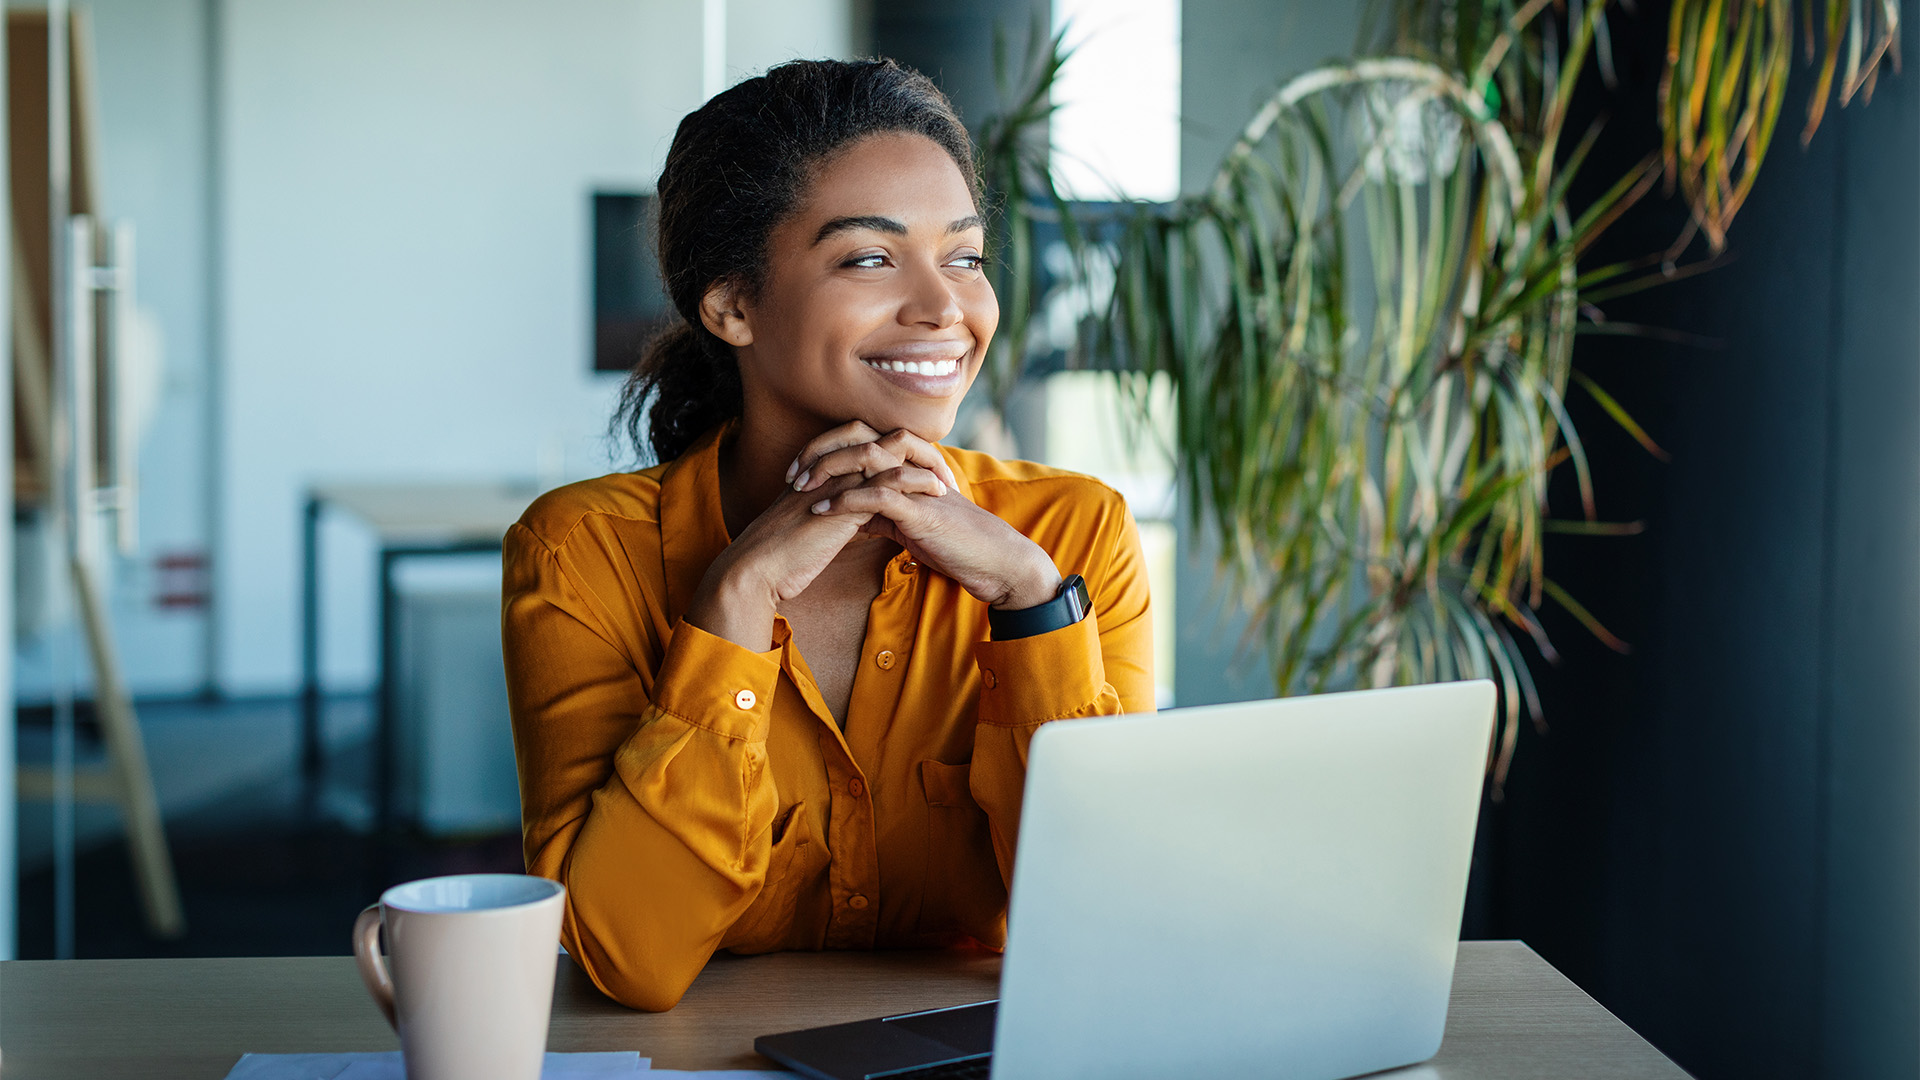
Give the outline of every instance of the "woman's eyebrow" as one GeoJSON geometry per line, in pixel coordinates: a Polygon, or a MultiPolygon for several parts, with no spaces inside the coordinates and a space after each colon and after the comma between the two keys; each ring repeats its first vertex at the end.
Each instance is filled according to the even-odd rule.
{"type": "Polygon", "coordinates": [[[908,233],[907,226],[897,220],[881,216],[862,215],[834,218],[825,223],[818,232],[814,242],[815,247],[832,236],[845,231],[869,230],[904,236],[908,233]]]}
{"type": "MultiPolygon", "coordinates": [[[[876,215],[857,215],[832,218],[820,228],[813,243],[814,247],[839,233],[848,231],[869,230],[905,237],[909,230],[905,224],[895,219],[876,215]]],[[[949,235],[977,227],[984,228],[984,219],[976,214],[956,220],[948,225],[946,231],[949,235]]]]}

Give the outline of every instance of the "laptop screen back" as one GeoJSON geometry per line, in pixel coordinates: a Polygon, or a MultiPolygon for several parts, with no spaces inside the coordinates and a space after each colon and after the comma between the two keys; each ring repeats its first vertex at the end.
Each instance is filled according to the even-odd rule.
{"type": "Polygon", "coordinates": [[[1222,706],[1045,725],[1032,744],[1012,898],[993,1066],[995,1080],[1184,1076],[1202,1065],[1210,1075],[1282,1075],[1304,1079],[1344,1077],[1423,1060],[1436,1052],[1442,1035],[1494,705],[1493,684],[1481,681],[1222,706]]]}

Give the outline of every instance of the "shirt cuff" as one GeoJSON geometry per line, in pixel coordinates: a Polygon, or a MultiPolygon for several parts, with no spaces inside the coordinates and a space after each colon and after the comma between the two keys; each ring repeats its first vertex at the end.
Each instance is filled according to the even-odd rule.
{"type": "Polygon", "coordinates": [[[676,624],[652,688],[653,705],[696,727],[733,739],[763,742],[769,730],[773,698],[781,673],[779,648],[760,654],[684,621],[676,624]]]}
{"type": "Polygon", "coordinates": [[[983,641],[974,648],[982,682],[978,714],[980,722],[1008,726],[1029,724],[1081,714],[1099,697],[1106,680],[1095,612],[1091,611],[1080,621],[1047,633],[1005,641],[983,641]]]}

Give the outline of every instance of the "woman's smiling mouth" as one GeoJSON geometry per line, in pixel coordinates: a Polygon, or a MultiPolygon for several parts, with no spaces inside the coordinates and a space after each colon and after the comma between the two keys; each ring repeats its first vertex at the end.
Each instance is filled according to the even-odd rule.
{"type": "Polygon", "coordinates": [[[917,395],[932,397],[948,397],[957,389],[963,389],[967,381],[964,364],[972,351],[972,343],[965,340],[942,339],[901,342],[860,355],[860,361],[895,385],[917,395]]]}

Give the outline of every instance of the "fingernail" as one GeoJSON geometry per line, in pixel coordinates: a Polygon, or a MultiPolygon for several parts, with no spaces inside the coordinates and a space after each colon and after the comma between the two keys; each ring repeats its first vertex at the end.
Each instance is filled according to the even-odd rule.
{"type": "Polygon", "coordinates": [[[810,477],[810,471],[800,473],[798,477],[793,479],[793,488],[797,491],[804,490],[810,477]]]}
{"type": "Polygon", "coordinates": [[[786,481],[791,482],[795,477],[799,469],[799,460],[797,457],[789,466],[785,474],[786,481]]]}
{"type": "Polygon", "coordinates": [[[816,514],[825,513],[830,505],[830,500],[823,500],[816,503],[811,506],[811,511],[816,514]]]}
{"type": "Polygon", "coordinates": [[[936,477],[936,496],[944,496],[947,491],[947,485],[936,477]]]}

